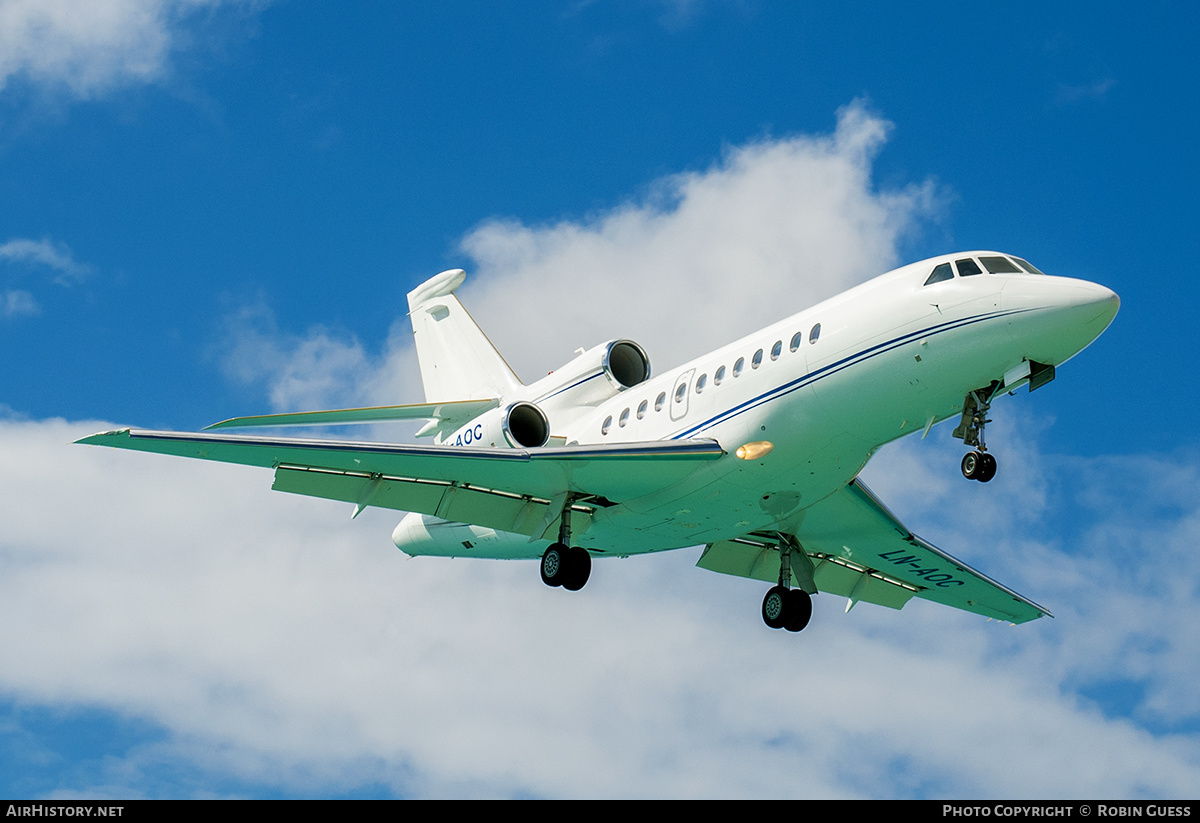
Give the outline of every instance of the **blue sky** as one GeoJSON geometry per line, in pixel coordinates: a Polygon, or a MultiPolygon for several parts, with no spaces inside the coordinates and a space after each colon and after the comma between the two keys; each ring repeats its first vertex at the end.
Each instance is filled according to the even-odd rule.
{"type": "Polygon", "coordinates": [[[1193,5],[1009,4],[990,9],[706,0],[401,4],[129,0],[0,2],[0,498],[0,792],[8,796],[538,796],[1193,797],[1200,782],[1200,643],[1186,632],[1198,614],[1200,513],[1189,364],[1198,354],[1190,245],[1198,215],[1193,5]],[[272,494],[267,473],[65,445],[114,424],[191,430],[237,414],[420,400],[404,294],[442,268],[467,268],[463,299],[522,377],[533,378],[601,340],[630,335],[664,368],[906,261],[975,247],[1013,251],[1046,270],[1105,283],[1124,300],[1114,326],[1043,391],[999,404],[988,442],[1000,451],[1002,471],[989,486],[962,482],[949,429],[884,449],[866,479],[912,529],[1050,608],[1057,618],[1013,629],[915,602],[900,613],[819,601],[812,628],[798,639],[762,630],[759,586],[694,570],[695,551],[610,563],[570,602],[543,587],[528,564],[405,559],[387,540],[397,516],[272,494]]]}

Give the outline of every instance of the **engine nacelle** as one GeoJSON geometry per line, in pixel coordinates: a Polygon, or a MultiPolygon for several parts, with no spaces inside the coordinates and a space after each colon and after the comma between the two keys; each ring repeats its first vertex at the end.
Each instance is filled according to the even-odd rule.
{"type": "Polygon", "coordinates": [[[536,448],[546,445],[550,435],[550,425],[546,415],[535,403],[520,401],[501,408],[494,409],[476,418],[441,441],[445,445],[469,447],[536,448]]]}
{"type": "Polygon", "coordinates": [[[561,407],[594,406],[623,390],[639,384],[649,378],[651,371],[649,358],[642,347],[633,341],[621,339],[607,342],[582,353],[559,369],[529,387],[532,396],[539,399],[539,403],[556,409],[561,407]]]}

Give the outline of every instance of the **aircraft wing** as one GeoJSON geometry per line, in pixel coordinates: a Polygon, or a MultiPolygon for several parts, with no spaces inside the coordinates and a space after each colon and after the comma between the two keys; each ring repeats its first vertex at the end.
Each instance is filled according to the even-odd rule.
{"type": "MultiPolygon", "coordinates": [[[[438,428],[453,428],[499,405],[499,399],[481,399],[430,403],[274,414],[233,418],[208,426],[205,430],[231,428],[344,425],[403,420],[436,420],[438,428]]],[[[427,426],[425,430],[432,434],[433,427],[427,426]]]]}
{"type": "MultiPolygon", "coordinates": [[[[910,532],[858,479],[805,511],[793,532],[810,560],[816,590],[848,597],[852,603],[864,601],[899,609],[914,596],[1000,620],[1019,623],[1050,615],[1050,611],[1005,587],[910,532]]],[[[776,583],[781,565],[777,537],[763,532],[708,545],[697,564],[702,568],[776,583]]],[[[793,574],[801,588],[804,569],[795,574],[803,559],[792,558],[793,574]]]]}
{"type": "Polygon", "coordinates": [[[526,449],[437,447],[382,443],[122,429],[86,437],[77,442],[275,469],[275,490],[356,503],[355,515],[368,505],[423,513],[446,519],[539,537],[551,529],[568,494],[575,496],[580,530],[587,528],[590,511],[666,488],[726,453],[715,440],[685,440],[526,449]]]}

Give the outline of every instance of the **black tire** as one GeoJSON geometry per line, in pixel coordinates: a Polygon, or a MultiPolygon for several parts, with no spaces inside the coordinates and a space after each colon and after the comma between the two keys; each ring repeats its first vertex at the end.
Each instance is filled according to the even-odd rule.
{"type": "Polygon", "coordinates": [[[767,626],[773,629],[783,628],[787,619],[789,603],[789,589],[782,586],[775,586],[767,592],[762,605],[762,613],[763,619],[767,626]]]}
{"type": "Polygon", "coordinates": [[[984,454],[978,451],[972,451],[963,456],[961,463],[961,470],[963,475],[966,479],[973,480],[978,479],[984,454]]]}
{"type": "Polygon", "coordinates": [[[800,632],[808,625],[812,615],[812,603],[810,595],[801,589],[793,589],[788,592],[788,598],[786,606],[784,628],[790,632],[800,632]]]}
{"type": "Polygon", "coordinates": [[[981,457],[979,471],[976,479],[980,482],[988,482],[995,476],[997,469],[997,461],[995,457],[988,453],[982,453],[981,457]]]}
{"type": "Polygon", "coordinates": [[[562,583],[562,587],[571,591],[577,591],[583,588],[589,579],[591,568],[591,557],[587,550],[581,547],[571,547],[567,553],[567,573],[562,583]]]}
{"type": "Polygon", "coordinates": [[[554,543],[549,546],[543,555],[540,565],[541,576],[544,583],[549,586],[554,587],[561,586],[568,577],[570,565],[570,550],[564,544],[554,543]]]}

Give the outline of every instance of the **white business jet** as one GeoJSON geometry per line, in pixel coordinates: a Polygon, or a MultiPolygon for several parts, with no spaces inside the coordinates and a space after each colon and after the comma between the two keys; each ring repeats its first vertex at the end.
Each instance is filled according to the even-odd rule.
{"type": "Polygon", "coordinates": [[[943,256],[899,268],[654,378],[646,352],[630,339],[603,342],[535,383],[523,385],[453,294],[466,277],[461,269],[440,273],[408,294],[426,404],[234,418],[209,429],[335,425],[405,419],[428,420],[416,435],[433,438],[432,446],[242,435],[122,430],[93,435],[78,442],[272,468],[276,490],[351,502],[355,516],[369,505],[407,511],[392,537],[408,555],[539,559],[544,583],[578,591],[588,580],[593,557],[618,557],[703,545],[699,567],[773,583],[762,604],[768,626],[798,632],[810,621],[812,595],[820,592],[897,609],[914,596],[1016,624],[1050,613],[911,533],[856,477],[874,452],[888,442],[957,416],[955,435],[971,448],[960,466],[965,478],[987,483],[998,469],[983,435],[993,400],[1027,385],[1031,392],[1054,378],[1055,369],[1091,343],[1113,321],[1120,299],[1107,288],[1080,280],[1045,275],[1022,258],[983,250],[943,256]]]}

